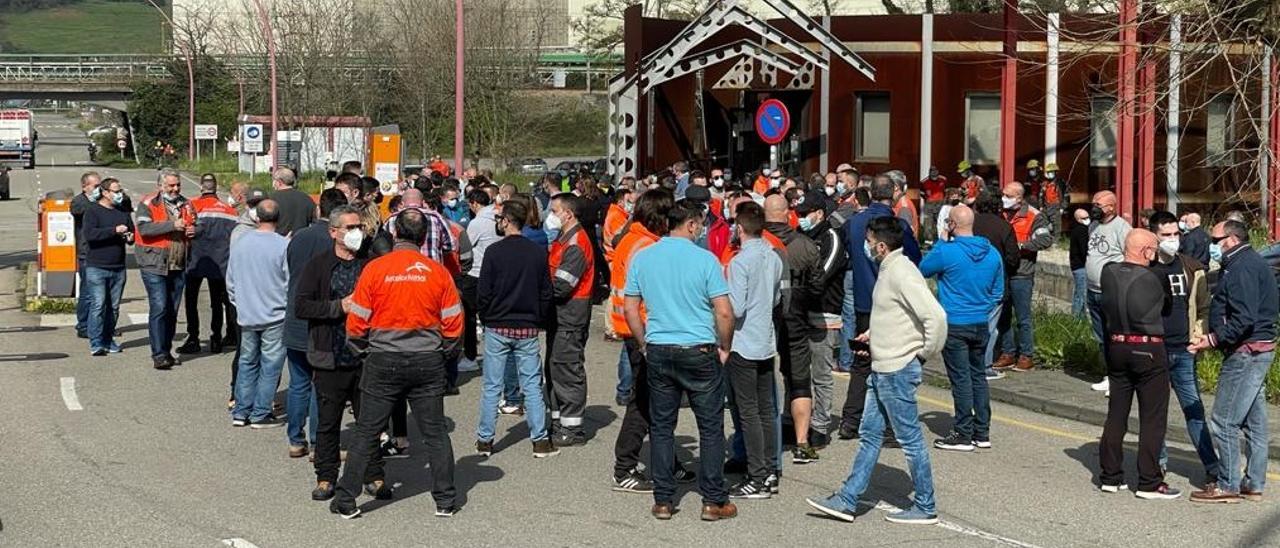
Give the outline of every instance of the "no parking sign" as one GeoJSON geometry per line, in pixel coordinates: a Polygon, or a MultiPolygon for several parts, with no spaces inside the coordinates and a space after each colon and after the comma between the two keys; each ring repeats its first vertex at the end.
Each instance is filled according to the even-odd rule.
{"type": "Polygon", "coordinates": [[[777,145],[783,141],[790,129],[790,115],[786,105],[776,99],[769,99],[762,103],[758,109],[755,118],[755,126],[757,134],[764,143],[770,145],[777,145]]]}

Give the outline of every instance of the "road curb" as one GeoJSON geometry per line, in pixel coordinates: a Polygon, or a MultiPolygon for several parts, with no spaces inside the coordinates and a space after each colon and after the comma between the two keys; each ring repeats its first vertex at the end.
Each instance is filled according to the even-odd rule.
{"type": "MultiPolygon", "coordinates": [[[[1065,403],[1000,387],[999,381],[988,383],[989,393],[991,400],[1019,407],[1037,413],[1076,421],[1096,426],[1100,428],[1105,424],[1106,416],[1105,410],[1094,409],[1065,403]]],[[[1179,443],[1191,445],[1191,441],[1185,427],[1185,422],[1171,420],[1167,429],[1166,438],[1179,443]]],[[[939,388],[950,389],[950,384],[946,374],[926,368],[924,371],[925,383],[939,388]]],[[[1280,444],[1277,444],[1277,436],[1270,436],[1268,444],[1269,449],[1268,454],[1269,460],[1280,462],[1280,444]]],[[[1129,432],[1134,433],[1139,432],[1139,424],[1137,418],[1131,416],[1129,422],[1129,432]]],[[[1171,404],[1176,406],[1176,399],[1171,394],[1171,404]]],[[[1206,407],[1206,419],[1211,410],[1206,407]]]]}

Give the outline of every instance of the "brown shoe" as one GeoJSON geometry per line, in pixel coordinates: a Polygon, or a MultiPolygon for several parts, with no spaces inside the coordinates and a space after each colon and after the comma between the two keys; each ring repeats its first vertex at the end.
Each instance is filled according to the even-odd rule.
{"type": "Polygon", "coordinates": [[[1262,502],[1263,498],[1263,493],[1260,491],[1254,491],[1250,489],[1245,488],[1241,488],[1239,495],[1245,500],[1253,502],[1262,502]]]}
{"type": "Polygon", "coordinates": [[[714,521],[733,518],[737,516],[737,506],[732,502],[727,502],[721,505],[704,504],[702,508],[701,519],[704,521],[714,521]]]}
{"type": "Polygon", "coordinates": [[[1190,498],[1191,502],[1208,503],[1221,503],[1232,504],[1241,502],[1242,498],[1238,494],[1222,490],[1215,482],[1207,483],[1204,490],[1191,493],[1190,498]]]}
{"type": "Polygon", "coordinates": [[[1031,358],[1027,356],[1023,356],[1017,359],[1016,365],[1013,366],[1012,370],[1018,372],[1028,372],[1034,370],[1035,365],[1031,358]]]}
{"type": "Polygon", "coordinates": [[[300,446],[290,446],[288,454],[290,458],[301,458],[307,456],[309,453],[309,448],[305,445],[300,446]]]}
{"type": "Polygon", "coordinates": [[[1007,354],[1001,354],[992,366],[995,369],[1007,369],[1013,366],[1017,360],[1013,355],[1007,354]]]}
{"type": "Polygon", "coordinates": [[[675,510],[673,505],[668,503],[655,503],[651,510],[652,515],[657,519],[662,520],[670,520],[675,510]]]}

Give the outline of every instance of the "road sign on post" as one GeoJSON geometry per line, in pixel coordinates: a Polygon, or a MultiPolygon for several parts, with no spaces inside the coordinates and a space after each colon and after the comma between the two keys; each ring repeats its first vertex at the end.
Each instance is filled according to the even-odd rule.
{"type": "Polygon", "coordinates": [[[198,140],[217,140],[218,136],[218,127],[215,125],[198,125],[195,126],[195,138],[198,140]]]}
{"type": "Polygon", "coordinates": [[[260,124],[247,124],[243,126],[243,135],[241,141],[243,148],[242,152],[256,154],[264,152],[263,141],[263,126],[260,124]]]}
{"type": "Polygon", "coordinates": [[[779,161],[778,144],[784,141],[790,129],[790,118],[789,111],[784,103],[776,99],[770,99],[763,102],[758,109],[755,118],[755,126],[756,132],[761,141],[770,145],[770,169],[777,169],[779,161]]]}

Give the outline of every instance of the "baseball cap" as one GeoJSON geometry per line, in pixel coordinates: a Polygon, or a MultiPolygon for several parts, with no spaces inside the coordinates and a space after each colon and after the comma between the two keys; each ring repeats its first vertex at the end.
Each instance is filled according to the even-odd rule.
{"type": "Polygon", "coordinates": [[[685,191],[685,199],[705,203],[709,202],[711,199],[711,192],[705,187],[697,185],[690,185],[685,191]]]}
{"type": "Polygon", "coordinates": [[[810,191],[803,195],[795,207],[796,213],[800,215],[806,215],[820,209],[825,209],[827,198],[823,192],[819,191],[810,191]]]}
{"type": "Polygon", "coordinates": [[[255,207],[260,202],[267,198],[267,195],[263,190],[251,190],[247,193],[245,202],[248,207],[255,207]]]}

